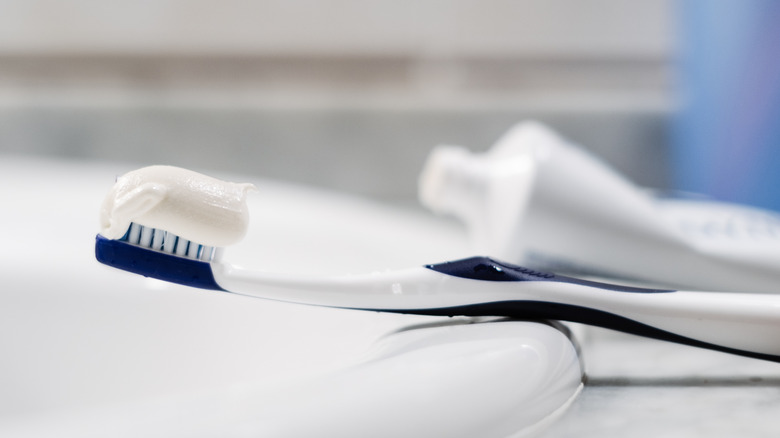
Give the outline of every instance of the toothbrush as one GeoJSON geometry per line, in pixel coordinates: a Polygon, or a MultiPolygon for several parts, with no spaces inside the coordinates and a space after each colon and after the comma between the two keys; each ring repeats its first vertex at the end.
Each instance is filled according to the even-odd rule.
{"type": "Polygon", "coordinates": [[[589,281],[529,269],[485,257],[477,257],[407,269],[358,275],[314,277],[271,273],[247,269],[224,262],[221,246],[241,239],[249,222],[245,196],[252,185],[229,183],[182,169],[165,166],[150,166],[120,177],[104,202],[101,214],[102,230],[96,237],[95,252],[97,260],[112,267],[182,285],[302,304],[384,312],[447,316],[504,316],[518,318],[562,320],[587,324],[652,338],[765,360],[780,362],[780,295],[661,290],[630,287],[589,281]]]}

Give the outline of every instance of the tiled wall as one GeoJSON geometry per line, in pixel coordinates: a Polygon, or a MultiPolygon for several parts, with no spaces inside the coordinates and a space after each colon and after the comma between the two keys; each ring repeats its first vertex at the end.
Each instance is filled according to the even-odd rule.
{"type": "Polygon", "coordinates": [[[0,152],[126,160],[140,163],[163,162],[199,168],[246,172],[382,197],[413,198],[416,175],[429,149],[437,143],[457,143],[483,150],[514,122],[526,118],[540,119],[592,149],[645,185],[666,186],[666,120],[673,106],[671,61],[675,44],[672,1],[563,0],[273,1],[162,0],[128,2],[106,1],[0,0],[0,152]]]}

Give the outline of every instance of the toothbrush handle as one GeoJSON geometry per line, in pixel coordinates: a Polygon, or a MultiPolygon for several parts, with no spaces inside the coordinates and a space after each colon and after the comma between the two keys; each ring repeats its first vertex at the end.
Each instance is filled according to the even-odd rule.
{"type": "MultiPolygon", "coordinates": [[[[632,309],[603,310],[593,305],[582,305],[545,301],[516,300],[463,306],[455,312],[451,310],[437,313],[443,315],[493,316],[498,315],[524,319],[551,319],[582,323],[636,335],[750,357],[780,362],[780,350],[776,336],[780,329],[775,316],[775,322],[763,321],[753,322],[746,314],[716,315],[693,312],[687,315],[671,318],[658,315],[652,305],[640,310],[632,309]]],[[[711,298],[700,296],[702,300],[711,298]]]]}
{"type": "Polygon", "coordinates": [[[674,291],[625,287],[582,280],[535,271],[485,258],[476,258],[439,265],[430,265],[429,268],[458,277],[501,283],[495,287],[508,288],[513,286],[522,292],[522,298],[478,303],[447,309],[438,309],[438,314],[480,316],[495,315],[534,319],[556,319],[593,325],[637,335],[772,361],[780,362],[780,295],[674,291]]]}

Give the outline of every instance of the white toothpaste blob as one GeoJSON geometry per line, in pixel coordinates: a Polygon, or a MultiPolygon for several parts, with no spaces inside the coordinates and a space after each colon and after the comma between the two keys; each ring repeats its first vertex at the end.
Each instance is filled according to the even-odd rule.
{"type": "Polygon", "coordinates": [[[248,191],[256,188],[250,183],[230,183],[179,167],[155,165],[134,170],[118,178],[115,184],[104,200],[101,209],[101,235],[110,239],[121,239],[132,223],[164,230],[186,239],[210,246],[226,246],[240,241],[247,232],[249,216],[246,198],[248,191]]]}

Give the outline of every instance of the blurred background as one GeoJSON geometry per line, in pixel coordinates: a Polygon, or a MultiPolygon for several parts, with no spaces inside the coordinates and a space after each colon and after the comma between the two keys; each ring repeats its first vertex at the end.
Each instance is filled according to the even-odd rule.
{"type": "MultiPolygon", "coordinates": [[[[369,313],[333,318],[326,311],[171,287],[114,271],[93,261],[98,206],[116,173],[151,164],[170,164],[216,174],[238,173],[319,187],[386,201],[388,205],[292,190],[281,184],[254,198],[269,208],[256,216],[242,253],[273,267],[358,272],[433,262],[468,255],[463,229],[405,206],[416,206],[418,175],[431,149],[442,142],[484,151],[519,120],[536,119],[589,150],[644,187],[693,192],[780,210],[780,63],[780,2],[770,0],[211,0],[0,0],[0,198],[5,229],[0,265],[5,287],[0,296],[0,394],[0,436],[8,419],[60,431],[36,414],[228,385],[322,370],[363,351],[379,336],[408,323],[369,313]]],[[[688,348],[589,331],[584,334],[589,380],[569,419],[549,436],[669,436],[776,436],[777,366],[688,348]]],[[[94,413],[80,417],[92,427],[94,413]]]]}
{"type": "Polygon", "coordinates": [[[771,2],[744,2],[585,0],[575,2],[559,0],[295,0],[139,0],[135,1],[89,0],[0,0],[0,154],[41,155],[69,159],[173,164],[200,170],[229,171],[304,183],[388,200],[414,200],[418,173],[430,149],[438,143],[460,144],[475,150],[486,150],[509,126],[528,117],[543,121],[565,136],[591,150],[644,186],[705,192],[717,197],[780,208],[767,182],[780,158],[771,144],[776,141],[780,74],[778,7],[771,2]],[[732,125],[733,112],[744,116],[732,125]],[[764,187],[758,197],[754,184],[764,187]]]}

